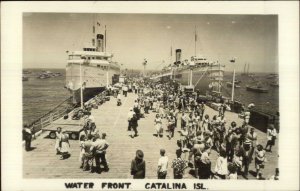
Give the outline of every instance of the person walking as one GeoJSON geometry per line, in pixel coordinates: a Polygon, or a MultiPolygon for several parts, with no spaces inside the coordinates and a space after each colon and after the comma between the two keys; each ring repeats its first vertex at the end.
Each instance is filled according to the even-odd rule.
{"type": "Polygon", "coordinates": [[[169,119],[168,120],[168,126],[169,136],[169,140],[174,137],[175,124],[175,120],[173,116],[174,115],[170,115],[169,119]]]}
{"type": "Polygon", "coordinates": [[[69,149],[70,151],[69,135],[65,132],[67,131],[64,131],[61,136],[60,139],[61,151],[60,149],[61,154],[61,158],[59,159],[63,160],[69,158],[70,156],[69,149]]]}
{"type": "Polygon", "coordinates": [[[56,155],[62,154],[61,153],[61,146],[60,142],[62,134],[62,129],[61,127],[57,127],[57,131],[55,132],[56,136],[56,140],[55,145],[56,155]]]}
{"type": "Polygon", "coordinates": [[[127,116],[128,122],[128,131],[131,131],[132,126],[132,122],[131,121],[133,117],[133,116],[135,113],[133,110],[133,108],[130,108],[130,110],[127,116]]]}
{"type": "Polygon", "coordinates": [[[162,120],[159,114],[156,114],[156,117],[154,121],[155,123],[155,128],[157,133],[157,137],[163,137],[163,133],[162,120]]]}
{"type": "Polygon", "coordinates": [[[23,127],[22,133],[23,135],[23,140],[25,140],[25,149],[26,151],[30,151],[31,149],[32,133],[32,131],[26,123],[23,127]]]}
{"type": "Polygon", "coordinates": [[[137,150],[136,152],[136,156],[135,159],[132,160],[131,165],[131,175],[133,175],[133,179],[143,179],[145,178],[146,168],[146,164],[144,160],[143,161],[144,154],[141,150],[137,150]]]}
{"type": "Polygon", "coordinates": [[[131,126],[133,130],[134,133],[135,134],[130,136],[133,138],[138,136],[138,130],[137,132],[138,124],[138,119],[137,114],[133,114],[133,116],[131,120],[131,126]]]}
{"type": "Polygon", "coordinates": [[[119,93],[117,97],[117,106],[121,106],[122,102],[121,101],[121,93],[119,93]]]}
{"type": "Polygon", "coordinates": [[[210,148],[207,146],[205,146],[204,151],[203,151],[201,156],[200,165],[198,171],[199,179],[209,179],[211,174],[211,162],[209,156],[210,152],[210,148]]]}
{"type": "Polygon", "coordinates": [[[272,152],[272,146],[276,145],[275,144],[275,140],[276,140],[277,133],[276,129],[275,129],[273,124],[271,124],[268,129],[267,132],[267,143],[265,147],[265,150],[269,152],[272,152]],[[266,148],[270,147],[269,148],[269,149],[266,148]]]}
{"type": "Polygon", "coordinates": [[[188,167],[187,162],[188,161],[183,160],[181,157],[182,152],[179,148],[177,151],[176,149],[176,154],[177,158],[172,161],[173,175],[175,180],[176,179],[182,179],[184,174],[184,170],[188,167]]]}
{"type": "Polygon", "coordinates": [[[167,174],[168,162],[168,158],[165,154],[165,150],[164,149],[160,149],[160,153],[161,157],[159,158],[158,165],[157,173],[158,175],[158,179],[166,179],[167,174]]]}
{"type": "Polygon", "coordinates": [[[124,85],[123,88],[123,93],[126,98],[127,96],[128,90],[128,86],[126,85],[124,85]]]}

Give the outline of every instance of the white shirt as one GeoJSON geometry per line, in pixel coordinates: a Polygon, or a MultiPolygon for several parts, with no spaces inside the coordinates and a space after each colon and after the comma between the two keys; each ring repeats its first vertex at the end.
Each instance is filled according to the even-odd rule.
{"type": "Polygon", "coordinates": [[[128,119],[130,119],[134,116],[132,115],[135,114],[135,112],[131,111],[129,111],[128,115],[128,119]]]}
{"type": "Polygon", "coordinates": [[[276,136],[277,134],[277,132],[275,128],[274,129],[270,130],[272,129],[268,129],[267,132],[267,140],[272,140],[272,136],[276,136]]]}
{"type": "Polygon", "coordinates": [[[160,173],[161,172],[167,171],[168,163],[168,157],[167,156],[163,156],[159,159],[158,164],[158,166],[161,167],[160,169],[160,173]]]}

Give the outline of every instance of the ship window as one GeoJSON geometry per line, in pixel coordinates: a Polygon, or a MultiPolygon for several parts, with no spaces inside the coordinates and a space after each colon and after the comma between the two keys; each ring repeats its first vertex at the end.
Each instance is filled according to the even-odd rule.
{"type": "Polygon", "coordinates": [[[100,67],[99,63],[97,66],[98,67],[100,67]]]}
{"type": "Polygon", "coordinates": [[[88,57],[88,60],[90,60],[90,57],[88,57]]]}

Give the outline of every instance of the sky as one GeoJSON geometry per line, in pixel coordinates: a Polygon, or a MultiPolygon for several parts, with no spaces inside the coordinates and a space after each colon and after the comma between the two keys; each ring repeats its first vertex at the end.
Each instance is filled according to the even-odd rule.
{"type": "Polygon", "coordinates": [[[94,23],[99,22],[101,27],[97,27],[96,32],[104,34],[104,27],[106,24],[107,32],[107,51],[114,54],[113,60],[123,65],[122,69],[143,69],[142,62],[146,59],[148,60],[147,69],[158,70],[175,61],[175,49],[182,49],[182,59],[188,59],[195,54],[195,30],[197,34],[196,49],[196,55],[206,57],[209,61],[219,62],[225,65],[225,71],[232,71],[234,67],[237,72],[242,72],[246,63],[250,64],[249,72],[278,72],[278,17],[275,15],[209,15],[195,14],[191,15],[183,14],[123,14],[57,13],[23,13],[23,68],[65,68],[67,56],[66,51],[70,51],[82,50],[83,47],[91,45],[91,40],[93,36],[92,28],[94,23]],[[233,57],[236,58],[235,66],[228,61],[233,57]],[[171,57],[171,47],[173,52],[171,57]]]}

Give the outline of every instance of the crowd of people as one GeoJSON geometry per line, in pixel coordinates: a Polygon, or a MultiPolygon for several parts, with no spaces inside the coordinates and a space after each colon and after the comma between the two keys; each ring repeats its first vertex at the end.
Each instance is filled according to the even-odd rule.
{"type": "MultiPolygon", "coordinates": [[[[159,139],[166,137],[170,140],[175,138],[175,133],[179,133],[180,137],[177,141],[176,158],[172,160],[170,167],[173,169],[173,179],[180,179],[184,177],[186,168],[191,168],[195,178],[204,179],[237,179],[239,174],[248,179],[249,166],[254,160],[257,180],[263,178],[262,171],[266,161],[266,152],[271,152],[272,147],[275,143],[277,132],[272,124],[267,131],[267,143],[265,147],[258,143],[258,138],[254,128],[248,125],[250,116],[248,113],[240,126],[234,121],[227,121],[225,116],[226,112],[226,106],[224,103],[219,107],[218,114],[212,116],[207,113],[205,100],[201,100],[195,93],[187,93],[179,89],[179,85],[171,81],[164,83],[156,83],[148,81],[138,80],[134,80],[129,84],[125,85],[118,90],[110,90],[110,94],[117,98],[117,106],[121,106],[121,91],[126,98],[128,92],[131,91],[138,96],[128,113],[128,126],[127,131],[131,132],[131,138],[139,137],[138,124],[140,119],[153,112],[155,116],[153,123],[154,135],[159,139]],[[210,155],[213,150],[219,154],[215,165],[212,169],[210,155]]],[[[83,130],[79,135],[80,155],[79,154],[80,167],[85,171],[92,171],[101,172],[100,166],[103,165],[105,171],[109,170],[106,154],[109,144],[106,139],[106,133],[100,134],[99,130],[96,128],[95,119],[91,114],[91,105],[85,105],[85,111],[81,113],[82,117],[86,121],[83,130]]],[[[131,162],[130,174],[137,179],[145,178],[146,174],[146,164],[144,160],[144,154],[142,150],[137,150],[135,158],[131,162]]],[[[69,150],[70,146],[68,134],[63,132],[59,127],[56,133],[56,140],[55,149],[57,153],[61,155],[61,159],[67,159],[70,155],[69,150]]],[[[162,148],[160,151],[161,156],[158,161],[157,174],[157,179],[165,179],[167,175],[169,159],[166,154],[166,150],[162,148]]]]}
{"type": "MultiPolygon", "coordinates": [[[[138,136],[138,120],[151,110],[155,113],[154,127],[156,136],[160,138],[164,137],[164,133],[167,132],[166,136],[170,139],[174,138],[175,129],[180,135],[180,139],[177,141],[178,149],[176,153],[177,158],[172,162],[172,166],[174,173],[174,178],[182,178],[186,168],[191,167],[194,169],[194,177],[202,179],[237,179],[238,173],[248,180],[249,165],[252,163],[254,157],[256,179],[263,179],[262,171],[266,161],[266,151],[271,152],[271,148],[275,143],[277,132],[273,125],[270,125],[267,132],[267,144],[264,149],[262,145],[258,143],[257,134],[254,128],[248,125],[250,116],[249,110],[244,111],[243,123],[239,126],[235,121],[227,122],[225,117],[226,109],[226,104],[222,103],[218,109],[218,114],[211,116],[206,113],[206,104],[194,94],[189,94],[179,90],[178,85],[171,82],[165,83],[141,82],[133,82],[132,89],[138,96],[128,114],[128,130],[134,133],[132,137],[138,136]],[[211,163],[210,154],[214,150],[219,154],[214,168],[211,167],[211,163]],[[163,121],[167,122],[164,128],[163,121]],[[176,125],[179,120],[181,125],[176,125]]],[[[163,159],[160,159],[158,166],[157,178],[165,178],[166,173],[167,161],[164,148],[160,152],[163,159]]],[[[139,160],[142,164],[142,151],[139,150],[139,160]]],[[[136,172],[136,165],[133,165],[135,170],[131,171],[136,172]]]]}

